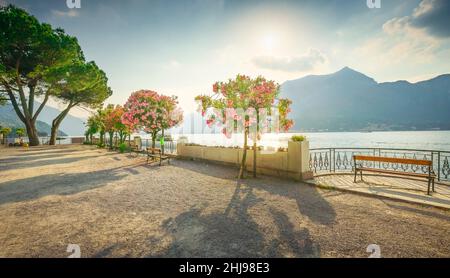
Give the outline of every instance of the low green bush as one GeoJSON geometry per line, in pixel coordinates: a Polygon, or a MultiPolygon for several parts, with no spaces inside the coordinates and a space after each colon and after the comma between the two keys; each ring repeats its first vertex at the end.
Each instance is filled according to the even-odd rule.
{"type": "Polygon", "coordinates": [[[127,145],[125,143],[121,143],[119,146],[119,151],[120,153],[124,153],[127,149],[127,145]]]}
{"type": "Polygon", "coordinates": [[[306,140],[306,137],[305,136],[297,135],[293,135],[291,138],[292,141],[297,142],[302,142],[306,140]]]}

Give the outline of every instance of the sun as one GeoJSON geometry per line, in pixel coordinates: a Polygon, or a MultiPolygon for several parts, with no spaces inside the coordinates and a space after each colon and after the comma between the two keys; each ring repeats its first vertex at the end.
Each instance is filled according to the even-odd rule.
{"type": "Polygon", "coordinates": [[[262,46],[263,49],[267,51],[271,51],[277,46],[278,40],[276,36],[272,33],[268,33],[263,36],[261,40],[262,46]]]}

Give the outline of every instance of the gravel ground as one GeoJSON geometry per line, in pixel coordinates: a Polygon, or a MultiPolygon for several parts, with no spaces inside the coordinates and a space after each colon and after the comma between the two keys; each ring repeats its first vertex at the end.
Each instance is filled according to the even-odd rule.
{"type": "Polygon", "coordinates": [[[202,162],[174,160],[171,166],[146,165],[144,158],[136,158],[87,146],[58,146],[24,149],[0,149],[0,257],[66,257],[71,254],[66,252],[68,244],[79,244],[82,257],[367,257],[366,247],[370,244],[379,244],[382,257],[450,257],[450,211],[322,189],[300,183],[268,177],[251,178],[238,182],[236,169],[202,162]]]}

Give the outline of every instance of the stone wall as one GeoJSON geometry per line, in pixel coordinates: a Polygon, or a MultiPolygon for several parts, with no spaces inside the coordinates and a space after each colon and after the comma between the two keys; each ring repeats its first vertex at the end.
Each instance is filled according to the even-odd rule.
{"type": "MultiPolygon", "coordinates": [[[[288,151],[271,151],[259,150],[256,155],[257,159],[257,173],[275,176],[291,178],[297,180],[302,180],[309,179],[313,176],[309,169],[309,142],[306,141],[302,142],[288,142],[288,151]]],[[[202,146],[197,146],[187,145],[180,142],[177,146],[177,154],[180,158],[196,160],[202,160],[231,165],[239,167],[243,153],[243,149],[237,148],[226,148],[202,146]]],[[[253,170],[253,150],[248,150],[246,164],[248,172],[253,170]]]]}

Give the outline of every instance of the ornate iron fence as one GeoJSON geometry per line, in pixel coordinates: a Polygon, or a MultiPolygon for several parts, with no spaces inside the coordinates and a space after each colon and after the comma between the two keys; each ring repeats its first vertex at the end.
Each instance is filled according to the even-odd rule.
{"type": "MultiPolygon", "coordinates": [[[[433,163],[433,168],[439,181],[450,181],[450,151],[425,150],[407,149],[379,148],[319,148],[315,149],[310,149],[310,159],[309,164],[310,168],[316,175],[328,173],[345,172],[354,172],[353,155],[363,155],[378,156],[400,158],[405,158],[431,160],[433,163]]],[[[402,164],[396,163],[389,163],[365,161],[362,166],[384,169],[390,169],[398,171],[411,172],[427,172],[427,167],[423,167],[415,165],[402,164]]]]}
{"type": "MultiPolygon", "coordinates": [[[[177,142],[174,140],[170,140],[172,141],[165,141],[164,144],[164,152],[166,153],[175,154],[177,149],[176,148],[177,142]]],[[[144,149],[148,147],[151,147],[152,143],[151,139],[142,139],[142,149],[144,149]]],[[[161,145],[159,140],[156,140],[155,144],[155,148],[161,148],[161,145]]]]}

